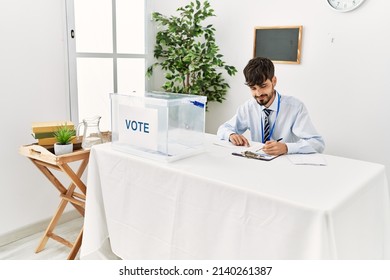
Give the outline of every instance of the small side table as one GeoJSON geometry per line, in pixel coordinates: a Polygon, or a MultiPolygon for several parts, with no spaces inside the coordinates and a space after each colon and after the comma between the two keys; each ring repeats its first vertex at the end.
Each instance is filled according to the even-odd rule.
{"type": "Polygon", "coordinates": [[[36,250],[37,253],[43,250],[49,238],[50,238],[65,245],[71,249],[71,250],[67,258],[69,260],[74,260],[81,246],[83,231],[83,226],[81,229],[76,239],[73,243],[57,235],[53,232],[64,210],[68,203],[74,206],[77,211],[84,217],[86,193],[86,185],[82,182],[81,177],[87,166],[89,159],[89,155],[90,151],[81,149],[75,151],[71,153],[58,156],[54,155],[50,150],[38,145],[30,145],[22,146],[18,149],[20,154],[29,158],[33,163],[48,179],[60,193],[60,202],[58,208],[50,222],[36,250]],[[71,181],[70,185],[66,188],[49,169],[57,170],[64,173],[69,177],[71,181]],[[75,172],[68,163],[82,161],[75,172]],[[77,188],[79,192],[76,192],[77,188]]]}

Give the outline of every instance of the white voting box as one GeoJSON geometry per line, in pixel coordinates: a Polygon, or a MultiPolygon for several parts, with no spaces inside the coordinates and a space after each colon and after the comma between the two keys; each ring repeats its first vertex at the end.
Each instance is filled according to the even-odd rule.
{"type": "Polygon", "coordinates": [[[202,152],[204,148],[205,116],[205,111],[207,98],[202,96],[172,93],[153,93],[147,92],[142,96],[127,94],[113,93],[110,95],[111,103],[112,145],[115,149],[144,157],[167,161],[172,161],[202,152]]]}

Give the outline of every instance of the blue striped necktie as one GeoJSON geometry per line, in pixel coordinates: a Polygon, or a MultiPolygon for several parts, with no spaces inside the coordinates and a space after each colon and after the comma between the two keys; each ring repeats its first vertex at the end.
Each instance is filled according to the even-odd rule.
{"type": "Polygon", "coordinates": [[[263,109],[263,110],[265,114],[264,125],[264,129],[263,133],[264,137],[264,143],[269,140],[270,140],[270,129],[269,116],[271,112],[271,110],[269,109],[263,109]]]}

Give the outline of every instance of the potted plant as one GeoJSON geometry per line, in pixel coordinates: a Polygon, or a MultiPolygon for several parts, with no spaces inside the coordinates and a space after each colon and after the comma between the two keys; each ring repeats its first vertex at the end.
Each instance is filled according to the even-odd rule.
{"type": "Polygon", "coordinates": [[[202,22],[208,18],[215,15],[208,1],[201,2],[197,0],[183,7],[177,9],[181,16],[173,16],[167,17],[155,11],[152,15],[152,19],[158,23],[159,30],[156,36],[156,44],[154,50],[154,57],[158,60],[148,68],[146,73],[147,77],[151,77],[156,66],[160,66],[164,73],[166,81],[162,87],[166,92],[186,93],[207,96],[207,101],[216,101],[221,103],[225,98],[229,85],[225,81],[220,70],[224,70],[231,76],[237,72],[236,67],[227,65],[222,59],[223,55],[219,54],[219,48],[215,41],[215,29],[211,23],[206,26],[202,26],[202,22]]]}
{"type": "Polygon", "coordinates": [[[69,127],[65,124],[60,126],[54,133],[54,136],[57,142],[54,145],[54,151],[56,155],[60,155],[68,153],[71,153],[73,150],[73,145],[72,141],[75,136],[75,130],[69,127]]]}

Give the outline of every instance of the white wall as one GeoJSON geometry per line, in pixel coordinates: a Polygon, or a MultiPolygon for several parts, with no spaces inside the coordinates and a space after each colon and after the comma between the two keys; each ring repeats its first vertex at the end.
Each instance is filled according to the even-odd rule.
{"type": "MultiPolygon", "coordinates": [[[[326,0],[276,0],[272,1],[258,0],[223,1],[211,0],[212,7],[216,10],[217,17],[211,19],[217,30],[217,41],[227,63],[236,66],[239,72],[235,77],[227,77],[231,89],[224,104],[212,104],[207,115],[207,132],[215,133],[218,126],[233,115],[237,106],[251,96],[242,77],[242,70],[252,55],[254,26],[303,25],[302,61],[300,65],[277,64],[278,90],[283,94],[296,96],[305,102],[318,129],[324,136],[327,144],[326,153],[381,163],[386,165],[390,179],[389,125],[390,113],[386,106],[389,101],[390,80],[387,76],[387,65],[389,61],[390,37],[388,30],[390,18],[387,13],[390,9],[390,2],[383,0],[368,0],[356,11],[344,14],[335,12],[326,6],[326,0]],[[366,117],[364,110],[370,110],[371,116],[366,117]]],[[[3,135],[1,142],[3,149],[0,159],[0,235],[53,216],[58,203],[58,193],[52,186],[26,158],[18,154],[18,146],[33,142],[31,135],[31,122],[69,118],[67,100],[67,78],[65,32],[65,0],[2,0],[0,4],[0,81],[2,96],[0,107],[3,135]]],[[[189,0],[148,0],[148,8],[169,15],[189,0]]],[[[157,76],[150,81],[151,88],[156,90],[157,76]]]]}
{"type": "Polygon", "coordinates": [[[64,0],[1,0],[0,5],[0,33],[1,37],[0,52],[0,86],[1,91],[0,112],[2,127],[0,166],[0,235],[50,217],[55,211],[59,202],[58,193],[48,180],[44,178],[28,159],[18,154],[19,146],[35,142],[31,135],[31,123],[35,121],[60,120],[69,118],[67,107],[67,76],[65,42],[65,7],[64,0]]]}
{"type": "MultiPolygon", "coordinates": [[[[217,42],[227,64],[235,65],[238,70],[237,76],[227,78],[231,88],[224,102],[211,104],[206,119],[206,131],[214,134],[219,125],[231,117],[239,104],[250,98],[250,93],[244,82],[242,71],[248,61],[252,58],[254,26],[270,26],[303,25],[303,35],[301,65],[276,64],[277,88],[282,94],[295,96],[304,101],[318,130],[324,137],[327,145],[325,153],[380,163],[386,165],[388,177],[390,178],[390,123],[390,111],[386,108],[390,100],[390,81],[387,68],[390,61],[390,18],[388,14],[390,2],[385,0],[366,0],[364,4],[355,11],[344,13],[335,12],[328,7],[325,0],[299,0],[295,1],[283,0],[264,1],[260,0],[221,1],[210,0],[217,16],[211,19],[216,29],[217,42]]],[[[153,0],[153,9],[167,15],[174,14],[177,7],[182,6],[190,1],[161,1],[153,0]]],[[[151,87],[157,87],[158,82],[152,81],[151,87]]]]}

